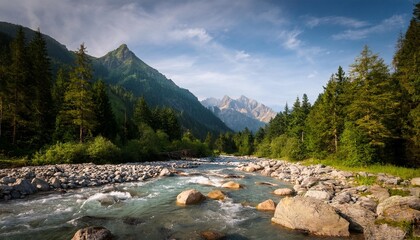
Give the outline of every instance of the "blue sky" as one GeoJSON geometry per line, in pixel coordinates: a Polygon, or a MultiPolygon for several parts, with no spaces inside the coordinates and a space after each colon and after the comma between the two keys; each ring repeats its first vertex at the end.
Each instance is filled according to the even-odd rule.
{"type": "Polygon", "coordinates": [[[75,50],[83,41],[87,47],[89,54],[99,57],[125,43],[137,56],[172,80],[181,87],[188,89],[200,99],[211,97],[222,98],[225,94],[235,98],[244,95],[281,111],[286,101],[291,105],[297,97],[307,93],[311,102],[315,100],[332,74],[336,72],[339,65],[347,72],[364,45],[368,45],[373,52],[377,53],[390,65],[395,49],[395,45],[400,33],[405,33],[412,15],[412,10],[416,0],[260,0],[198,0],[194,1],[182,0],[165,1],[151,0],[85,0],[1,0],[0,5],[0,20],[23,25],[35,29],[40,27],[41,31],[57,39],[71,50],[75,50]]]}

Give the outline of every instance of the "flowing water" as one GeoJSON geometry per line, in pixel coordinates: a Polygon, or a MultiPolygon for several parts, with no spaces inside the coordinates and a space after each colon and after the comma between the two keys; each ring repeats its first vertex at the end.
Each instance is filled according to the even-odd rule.
{"type": "MultiPolygon", "coordinates": [[[[78,229],[89,226],[102,226],[108,229],[119,239],[200,239],[201,231],[216,231],[225,234],[227,239],[335,239],[333,238],[318,238],[301,232],[289,230],[270,222],[273,212],[265,212],[257,211],[255,207],[258,203],[270,198],[277,202],[281,199],[271,193],[275,188],[285,187],[292,187],[288,184],[271,178],[261,176],[257,174],[238,172],[234,170],[234,163],[222,162],[205,162],[197,168],[184,170],[190,176],[180,176],[156,178],[149,181],[114,185],[109,185],[96,188],[87,188],[72,190],[64,194],[51,193],[44,195],[36,195],[26,199],[9,201],[0,203],[0,239],[70,239],[78,229]],[[244,189],[234,190],[222,189],[228,196],[227,200],[221,201],[209,199],[198,205],[180,206],[176,205],[176,196],[181,192],[188,189],[195,188],[205,195],[212,190],[219,189],[222,183],[231,180],[236,181],[243,185],[244,189]],[[243,178],[227,179],[228,174],[245,176],[243,178]]],[[[229,158],[229,161],[241,161],[229,158]]]]}

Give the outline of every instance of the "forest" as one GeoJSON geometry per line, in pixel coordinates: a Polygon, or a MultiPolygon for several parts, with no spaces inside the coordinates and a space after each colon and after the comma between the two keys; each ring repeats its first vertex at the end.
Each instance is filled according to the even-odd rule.
{"type": "Polygon", "coordinates": [[[305,93],[300,101],[298,97],[291,108],[287,105],[266,127],[261,129],[253,135],[247,130],[234,135],[230,133],[220,135],[215,142],[215,148],[222,152],[235,153],[242,155],[253,154],[260,157],[283,158],[288,158],[292,160],[300,160],[308,158],[323,159],[333,159],[349,166],[366,166],[374,164],[389,164],[410,167],[420,167],[420,161],[420,10],[419,2],[414,9],[414,15],[405,34],[401,34],[396,46],[396,50],[391,67],[386,65],[381,57],[365,45],[360,54],[350,66],[350,72],[346,74],[340,65],[337,72],[332,74],[322,93],[318,97],[312,107],[305,93]]]}
{"type": "Polygon", "coordinates": [[[408,167],[420,167],[420,2],[415,7],[413,17],[405,34],[401,34],[397,42],[392,66],[388,66],[381,57],[365,45],[346,74],[340,65],[336,73],[332,74],[323,91],[312,105],[306,94],[296,100],[291,107],[287,105],[267,126],[254,133],[246,129],[238,133],[224,132],[216,135],[210,131],[205,139],[195,138],[189,129],[182,128],[179,121],[181,113],[168,107],[150,107],[144,97],[135,97],[127,90],[120,86],[111,86],[94,77],[92,64],[83,43],[75,53],[75,60],[72,65],[53,70],[42,34],[38,31],[28,42],[21,27],[10,44],[0,43],[0,159],[24,159],[25,164],[77,163],[81,162],[110,163],[164,159],[170,151],[189,150],[193,156],[205,156],[222,153],[297,160],[312,158],[317,159],[333,159],[349,166],[368,166],[374,164],[389,164],[408,167]],[[130,111],[117,118],[110,104],[110,96],[117,96],[131,107],[130,111]]]}

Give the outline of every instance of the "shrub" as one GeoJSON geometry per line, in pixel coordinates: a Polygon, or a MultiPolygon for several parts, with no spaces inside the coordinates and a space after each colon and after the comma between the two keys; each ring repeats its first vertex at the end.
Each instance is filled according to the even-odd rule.
{"type": "Polygon", "coordinates": [[[88,159],[93,162],[99,164],[117,162],[121,161],[120,160],[120,149],[109,140],[101,136],[97,136],[93,141],[87,143],[87,149],[88,159]]]}
{"type": "Polygon", "coordinates": [[[59,142],[47,148],[47,149],[36,152],[31,162],[36,165],[52,164],[67,163],[79,163],[86,162],[87,158],[86,146],[84,144],[72,142],[62,143],[59,142]]]}

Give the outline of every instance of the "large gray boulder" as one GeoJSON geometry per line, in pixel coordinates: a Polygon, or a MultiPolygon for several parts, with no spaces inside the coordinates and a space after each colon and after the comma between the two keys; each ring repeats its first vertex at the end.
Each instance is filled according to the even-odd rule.
{"type": "Polygon", "coordinates": [[[112,233],[107,229],[103,227],[89,227],[78,230],[77,232],[76,232],[71,240],[112,240],[113,238],[112,233]]]}
{"type": "Polygon", "coordinates": [[[177,203],[182,205],[186,205],[195,204],[199,203],[205,199],[205,196],[201,193],[198,191],[194,189],[190,189],[182,192],[177,196],[177,203]]]}
{"type": "Polygon", "coordinates": [[[401,221],[414,222],[415,219],[420,219],[420,198],[412,196],[405,197],[399,196],[393,196],[386,199],[378,205],[376,211],[379,217],[382,218],[393,221],[401,221]]]}
{"type": "Polygon", "coordinates": [[[336,213],[335,209],[327,204],[319,200],[305,197],[298,196],[296,197],[284,197],[277,206],[275,212],[272,222],[279,224],[292,229],[304,230],[316,235],[327,236],[349,236],[349,222],[336,213]]]}
{"type": "Polygon", "coordinates": [[[376,218],[376,214],[373,212],[359,205],[351,204],[346,203],[348,204],[334,204],[333,207],[335,207],[338,211],[340,215],[344,218],[350,223],[349,228],[349,229],[354,231],[363,233],[366,229],[374,224],[376,218]]]}
{"type": "Polygon", "coordinates": [[[368,240],[403,240],[407,233],[398,227],[394,227],[387,224],[382,224],[380,225],[373,225],[365,229],[364,234],[365,239],[368,240]]]}
{"type": "Polygon", "coordinates": [[[326,201],[330,200],[332,196],[331,193],[325,191],[315,190],[309,190],[305,193],[305,197],[309,197],[314,198],[320,200],[326,201]]]}
{"type": "Polygon", "coordinates": [[[37,190],[31,183],[28,179],[18,179],[14,185],[13,186],[14,190],[19,192],[24,195],[27,195],[35,193],[37,190]]]}
{"type": "Polygon", "coordinates": [[[46,191],[50,190],[50,188],[49,184],[45,181],[41,179],[37,178],[33,178],[31,182],[38,190],[42,191],[46,191]]]}

